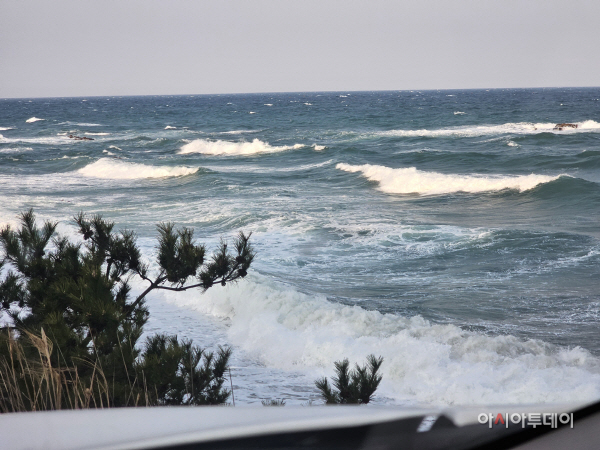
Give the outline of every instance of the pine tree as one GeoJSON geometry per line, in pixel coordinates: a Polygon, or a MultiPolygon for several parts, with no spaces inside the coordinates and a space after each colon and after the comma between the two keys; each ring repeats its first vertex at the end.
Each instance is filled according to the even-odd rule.
{"type": "Polygon", "coordinates": [[[367,357],[367,364],[361,367],[357,363],[354,370],[350,370],[348,358],[341,361],[336,361],[334,364],[337,377],[332,378],[334,390],[328,381],[326,377],[316,380],[315,384],[327,404],[365,404],[371,401],[375,392],[383,377],[378,372],[383,362],[383,357],[376,358],[373,354],[367,357]]]}
{"type": "Polygon", "coordinates": [[[24,399],[22,409],[34,409],[46,405],[74,405],[68,389],[80,384],[90,406],[127,406],[139,404],[215,404],[227,401],[230,392],[223,387],[224,375],[231,353],[229,348],[220,348],[215,354],[194,346],[191,341],[179,341],[176,336],[157,335],[149,337],[143,345],[138,344],[149,315],[144,300],[154,290],[183,291],[196,288],[203,292],[216,284],[225,285],[245,277],[254,257],[249,234],[239,233],[232,254],[224,240],[207,262],[205,246],[196,244],[193,230],[188,228],[176,229],[172,223],[158,224],[157,272],[151,274],[147,263],[143,263],[134,232],[126,230],[115,232],[113,223],[97,215],[89,217],[81,213],[73,218],[83,242],[75,243],[56,234],[57,223],[47,221],[38,228],[33,210],[20,214],[20,227],[14,231],[9,225],[0,230],[0,244],[3,254],[0,263],[0,311],[9,315],[10,321],[0,333],[0,376],[3,368],[15,370],[15,346],[19,347],[29,375],[50,370],[57,378],[62,398],[41,402],[32,393],[36,389],[24,378],[7,382],[7,375],[0,379],[0,407],[10,408],[9,389],[20,389],[24,399]],[[130,299],[130,279],[138,277],[148,285],[137,297],[130,299]]]}

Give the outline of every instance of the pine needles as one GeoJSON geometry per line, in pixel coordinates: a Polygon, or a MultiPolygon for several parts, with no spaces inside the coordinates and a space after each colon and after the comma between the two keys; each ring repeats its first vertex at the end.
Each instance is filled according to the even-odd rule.
{"type": "Polygon", "coordinates": [[[177,229],[172,223],[158,224],[157,271],[153,275],[142,260],[135,233],[127,230],[115,231],[114,224],[98,215],[90,216],[80,213],[74,219],[82,241],[73,242],[56,234],[57,223],[46,221],[39,227],[32,209],[20,214],[20,226],[15,229],[6,226],[0,229],[0,313],[5,313],[10,321],[0,331],[0,411],[11,411],[147,405],[199,405],[224,403],[231,393],[223,387],[231,349],[221,347],[215,352],[209,352],[175,336],[157,335],[148,338],[144,345],[138,344],[149,315],[144,300],[152,290],[184,291],[195,288],[202,292],[214,285],[225,285],[245,277],[254,257],[249,234],[239,233],[230,250],[224,240],[208,261],[205,257],[205,247],[195,242],[193,230],[186,228],[177,229]],[[148,287],[134,299],[130,298],[130,279],[140,277],[148,287]]]}
{"type": "Polygon", "coordinates": [[[377,358],[372,354],[367,357],[367,363],[363,366],[355,365],[355,369],[351,370],[348,359],[341,361],[336,361],[334,364],[337,376],[332,379],[334,386],[330,385],[326,377],[316,380],[315,384],[327,404],[367,404],[372,400],[374,393],[382,380],[382,376],[378,373],[383,361],[382,357],[377,358]]]}

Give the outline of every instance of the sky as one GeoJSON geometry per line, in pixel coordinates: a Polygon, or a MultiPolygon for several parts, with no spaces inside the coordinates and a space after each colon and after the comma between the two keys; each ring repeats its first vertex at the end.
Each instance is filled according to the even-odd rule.
{"type": "Polygon", "coordinates": [[[101,0],[0,0],[0,97],[50,97],[112,95],[161,95],[268,92],[494,88],[580,86],[600,86],[600,0],[370,0],[366,1],[310,0],[163,0],[101,0]]]}

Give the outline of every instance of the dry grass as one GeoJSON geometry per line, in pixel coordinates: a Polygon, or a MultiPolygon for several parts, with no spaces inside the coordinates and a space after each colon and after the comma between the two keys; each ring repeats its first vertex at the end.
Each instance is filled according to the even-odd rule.
{"type": "MultiPolygon", "coordinates": [[[[40,336],[24,330],[18,331],[13,328],[5,327],[0,329],[0,413],[70,409],[107,408],[117,406],[149,407],[162,404],[158,386],[147,382],[147,375],[142,368],[128,366],[125,356],[132,350],[120,347],[125,377],[114,373],[114,367],[106,374],[99,359],[73,359],[68,363],[60,348],[56,348],[41,328],[40,336]]],[[[91,345],[96,354],[95,342],[92,338],[91,345]]]]}
{"type": "Polygon", "coordinates": [[[38,351],[39,358],[26,358],[23,346],[14,338],[13,331],[9,330],[6,342],[8,346],[8,358],[0,358],[0,413],[13,412],[68,409],[102,408],[110,406],[109,386],[102,370],[96,363],[88,362],[92,370],[92,377],[87,381],[81,379],[75,366],[69,367],[65,362],[65,367],[53,366],[50,356],[52,352],[52,344],[42,328],[40,337],[25,331],[21,337],[38,351]]]}

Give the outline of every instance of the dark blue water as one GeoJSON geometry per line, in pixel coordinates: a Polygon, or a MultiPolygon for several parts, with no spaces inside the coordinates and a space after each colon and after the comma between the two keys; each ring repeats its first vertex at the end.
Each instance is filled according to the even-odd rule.
{"type": "MultiPolygon", "coordinates": [[[[384,402],[469,403],[479,401],[552,401],[600,397],[598,368],[600,305],[600,89],[492,90],[264,94],[158,97],[112,97],[0,100],[0,223],[15,223],[17,213],[33,206],[40,217],[63,220],[62,233],[73,233],[69,220],[79,211],[99,213],[137,231],[146,256],[152,257],[156,222],[169,220],[195,228],[198,236],[211,245],[241,229],[252,231],[258,254],[250,281],[200,296],[154,298],[155,305],[174,304],[183,311],[201,311],[197,319],[206,339],[221,339],[235,347],[245,364],[262,368],[261,376],[239,369],[248,389],[269,370],[288,382],[284,395],[301,399],[310,397],[313,376],[329,373],[332,360],[347,356],[359,359],[374,351],[385,356],[384,402]],[[557,123],[573,123],[577,128],[554,129],[557,123]],[[76,141],[70,135],[94,139],[76,141]]],[[[193,334],[194,325],[178,326],[157,306],[165,326],[182,334],[193,334]]]]}

